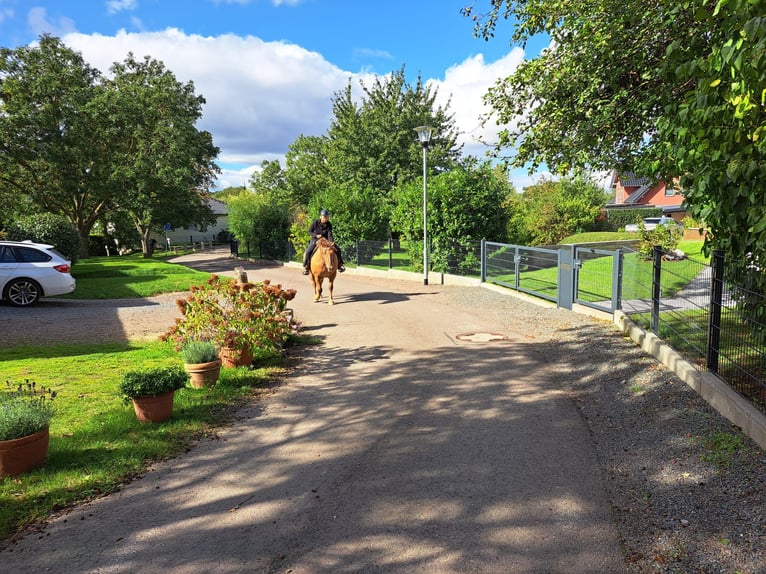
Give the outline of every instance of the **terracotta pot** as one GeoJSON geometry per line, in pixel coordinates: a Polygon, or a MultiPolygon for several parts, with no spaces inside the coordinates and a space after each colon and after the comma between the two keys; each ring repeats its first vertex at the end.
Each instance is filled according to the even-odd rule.
{"type": "Polygon", "coordinates": [[[48,452],[49,442],[49,429],[47,428],[42,431],[22,438],[0,441],[0,478],[7,476],[15,476],[43,465],[48,452]]]}
{"type": "Polygon", "coordinates": [[[223,366],[227,368],[231,368],[243,366],[248,366],[252,363],[254,356],[252,350],[248,349],[240,350],[226,347],[222,347],[219,355],[222,361],[223,366]]]}
{"type": "Polygon", "coordinates": [[[215,384],[219,377],[222,363],[222,359],[216,359],[215,361],[195,364],[184,364],[184,368],[190,376],[190,380],[192,387],[199,388],[206,386],[215,384]]]}
{"type": "Polygon", "coordinates": [[[174,395],[175,391],[158,394],[159,395],[140,397],[132,399],[134,410],[139,421],[144,422],[161,422],[168,419],[172,415],[174,395]]]}

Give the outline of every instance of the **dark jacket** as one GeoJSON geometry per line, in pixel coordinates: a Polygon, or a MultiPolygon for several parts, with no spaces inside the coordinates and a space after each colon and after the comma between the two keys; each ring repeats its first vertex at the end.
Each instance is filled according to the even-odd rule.
{"type": "Polygon", "coordinates": [[[334,242],[332,230],[332,224],[329,220],[325,223],[322,223],[321,219],[315,219],[312,223],[309,229],[310,239],[311,237],[311,243],[316,243],[316,235],[320,234],[326,239],[331,242],[334,242]]]}

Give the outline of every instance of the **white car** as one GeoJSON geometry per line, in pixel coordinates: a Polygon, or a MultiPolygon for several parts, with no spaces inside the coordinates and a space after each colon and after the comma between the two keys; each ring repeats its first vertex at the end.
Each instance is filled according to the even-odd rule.
{"type": "MultiPolygon", "coordinates": [[[[659,225],[675,226],[679,228],[682,226],[671,217],[662,216],[660,217],[648,217],[643,219],[646,230],[653,230],[659,225]]],[[[630,232],[637,232],[639,228],[638,224],[629,224],[625,226],[625,231],[630,232]]]]}
{"type": "Polygon", "coordinates": [[[29,241],[0,241],[0,299],[8,301],[12,305],[21,307],[35,304],[40,298],[66,294],[74,291],[76,284],[75,280],[71,275],[71,262],[49,245],[36,243],[29,241]]]}

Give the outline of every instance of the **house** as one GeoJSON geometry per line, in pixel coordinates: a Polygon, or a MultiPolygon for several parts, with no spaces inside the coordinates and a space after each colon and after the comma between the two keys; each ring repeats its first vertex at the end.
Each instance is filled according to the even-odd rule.
{"type": "Polygon", "coordinates": [[[615,191],[612,200],[606,204],[606,209],[635,208],[661,208],[664,214],[672,217],[680,222],[685,215],[685,209],[682,205],[684,200],[683,194],[672,186],[668,186],[663,180],[655,181],[645,177],[639,177],[630,172],[622,173],[614,172],[611,181],[611,188],[615,191]]]}
{"type": "Polygon", "coordinates": [[[216,223],[207,227],[204,231],[195,226],[180,228],[166,228],[162,235],[154,234],[153,236],[160,246],[167,245],[169,239],[169,245],[188,245],[192,243],[217,241],[220,231],[228,231],[228,207],[226,203],[211,197],[207,201],[213,212],[216,217],[216,223]]]}

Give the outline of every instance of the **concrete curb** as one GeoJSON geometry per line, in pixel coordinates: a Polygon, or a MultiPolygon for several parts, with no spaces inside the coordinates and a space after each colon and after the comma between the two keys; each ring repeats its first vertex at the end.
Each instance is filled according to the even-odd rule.
{"type": "Polygon", "coordinates": [[[766,451],[766,416],[712,373],[699,371],[676,351],[654,334],[641,329],[622,312],[618,310],[614,314],[613,321],[621,331],[629,336],[640,347],[670,369],[724,417],[742,429],[743,433],[752,439],[766,451]]]}

